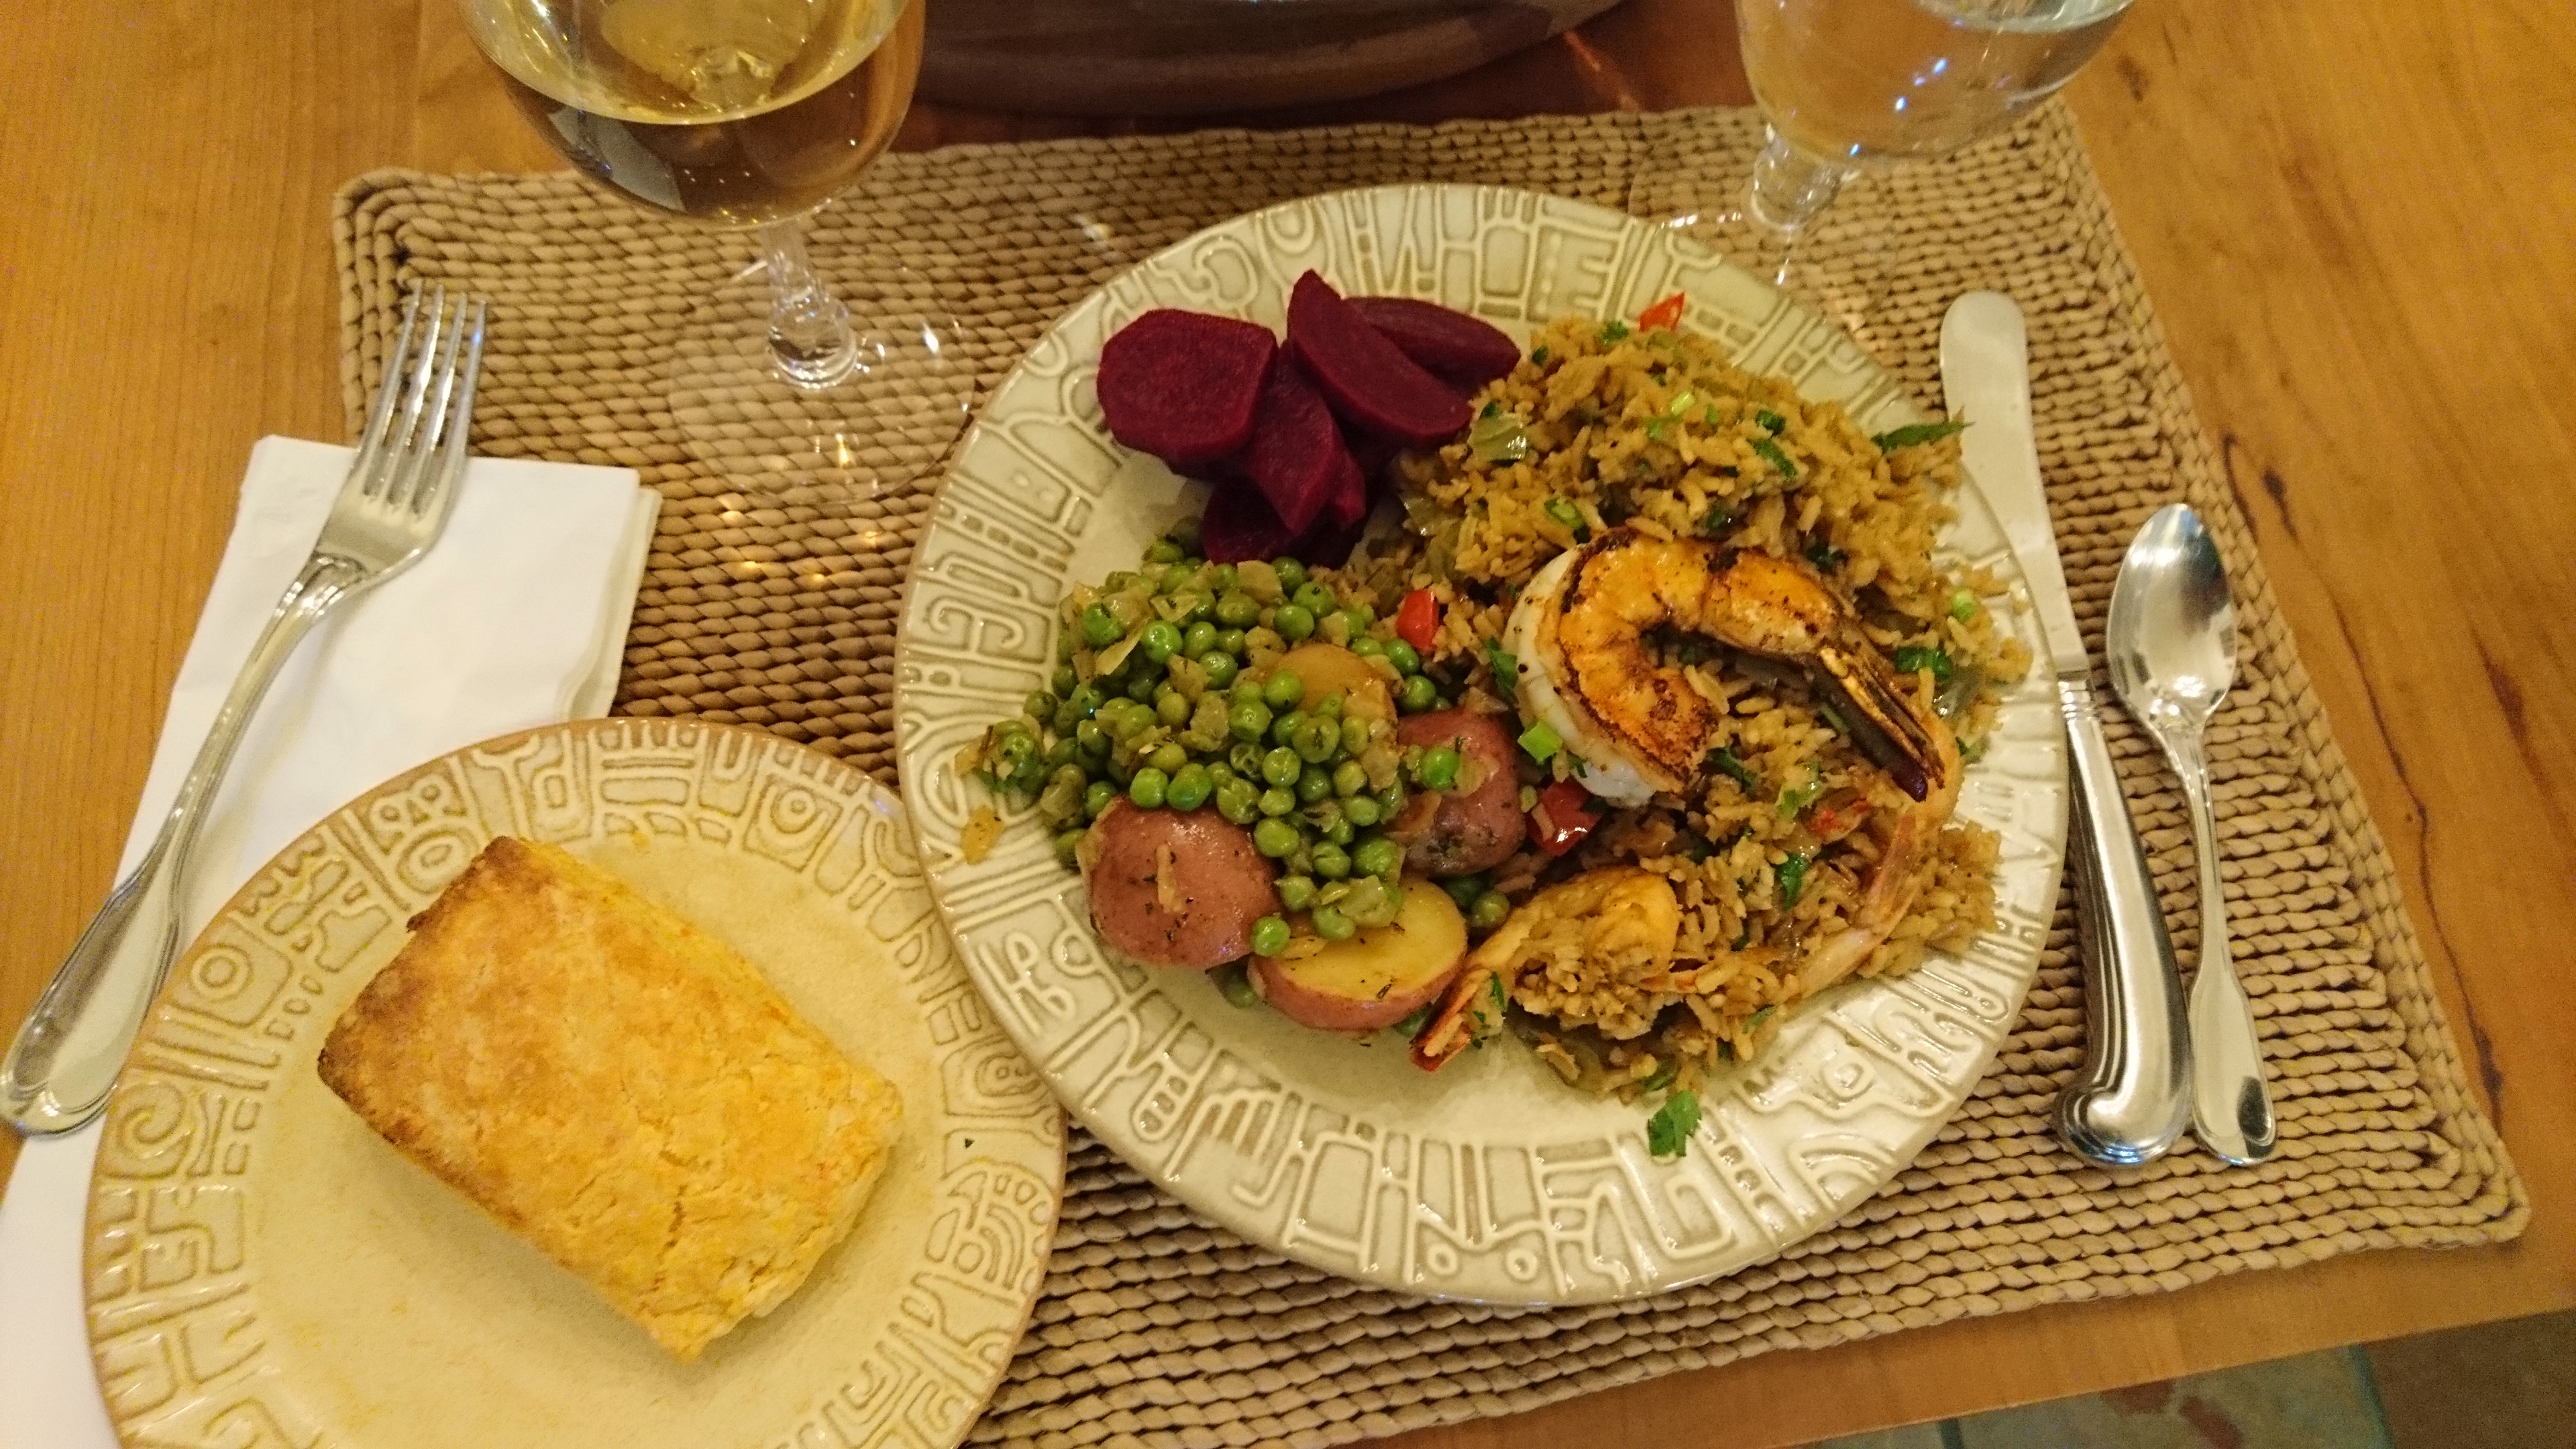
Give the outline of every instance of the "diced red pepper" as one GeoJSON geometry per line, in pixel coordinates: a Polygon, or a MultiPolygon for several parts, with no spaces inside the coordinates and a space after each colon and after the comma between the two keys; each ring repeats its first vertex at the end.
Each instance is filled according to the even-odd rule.
{"type": "Polygon", "coordinates": [[[1420,654],[1427,655],[1431,652],[1439,624],[1439,608],[1431,590],[1423,588],[1412,591],[1402,600],[1395,617],[1395,629],[1398,636],[1420,654]]]}
{"type": "Polygon", "coordinates": [[[1589,834],[1596,824],[1601,807],[1590,793],[1574,781],[1559,781],[1542,788],[1529,815],[1530,841],[1552,858],[1564,855],[1589,834]]]}
{"type": "Polygon", "coordinates": [[[1675,329],[1683,318],[1686,302],[1686,293],[1677,292],[1649,306],[1639,314],[1638,323],[1641,329],[1675,329]]]}

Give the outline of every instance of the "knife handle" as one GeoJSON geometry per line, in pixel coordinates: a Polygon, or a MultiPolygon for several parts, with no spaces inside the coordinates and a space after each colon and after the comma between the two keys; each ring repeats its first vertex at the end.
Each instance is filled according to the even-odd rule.
{"type": "Polygon", "coordinates": [[[2189,1123],[2192,1108],[2188,1033],[2177,965],[2143,852],[2126,806],[2088,680],[2060,678],[2057,688],[2071,748],[2074,805],[2069,853],[2077,886],[2078,928],[2091,1041],[2085,1068],[2058,1103],[2057,1126],[2061,1137],[2077,1154],[2106,1165],[2137,1165],[2169,1149],[2189,1123]]]}

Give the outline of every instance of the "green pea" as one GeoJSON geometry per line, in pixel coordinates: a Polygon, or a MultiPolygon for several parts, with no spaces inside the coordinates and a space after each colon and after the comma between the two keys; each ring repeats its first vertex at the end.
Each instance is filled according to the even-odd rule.
{"type": "Polygon", "coordinates": [[[1257,803],[1258,812],[1263,816],[1276,819],[1287,816],[1297,808],[1296,794],[1290,788],[1274,786],[1260,791],[1257,803]]]}
{"type": "Polygon", "coordinates": [[[1352,862],[1348,853],[1341,847],[1327,841],[1312,848],[1311,854],[1316,876],[1326,880],[1342,880],[1350,874],[1352,862]]]}
{"type": "Polygon", "coordinates": [[[1164,690],[1157,693],[1154,705],[1156,717],[1163,724],[1176,730],[1189,722],[1194,708],[1186,697],[1166,686],[1164,690]]]}
{"type": "Polygon", "coordinates": [[[1058,735],[1069,736],[1083,718],[1069,701],[1060,701],[1048,724],[1058,735]]]}
{"type": "Polygon", "coordinates": [[[1084,644],[1092,648],[1103,648],[1124,636],[1114,616],[1101,604],[1095,603],[1086,607],[1081,617],[1081,633],[1084,644]]]}
{"type": "Polygon", "coordinates": [[[1351,846],[1357,833],[1356,827],[1346,817],[1335,820],[1321,832],[1325,839],[1336,846],[1347,847],[1351,846]]]}
{"type": "Polygon", "coordinates": [[[1229,748],[1228,762],[1236,774],[1250,782],[1258,789],[1261,760],[1266,751],[1257,743],[1239,742],[1229,748]]]}
{"type": "Polygon", "coordinates": [[[1225,626],[1219,630],[1216,647],[1241,661],[1245,655],[1247,644],[1246,629],[1225,626]]]}
{"type": "Polygon", "coordinates": [[[1183,634],[1183,652],[1205,664],[1203,656],[1215,647],[1217,632],[1215,626],[1202,620],[1189,623],[1183,634]]]}
{"type": "Polygon", "coordinates": [[[1428,676],[1416,673],[1405,678],[1398,692],[1398,706],[1404,712],[1410,714],[1421,713],[1432,709],[1439,703],[1436,686],[1428,676]]]}
{"type": "Polygon", "coordinates": [[[1230,822],[1240,825],[1250,824],[1258,815],[1257,804],[1259,791],[1247,781],[1236,779],[1223,783],[1216,792],[1216,805],[1221,816],[1230,822]]]}
{"type": "Polygon", "coordinates": [[[1367,788],[1366,770],[1355,760],[1344,760],[1333,769],[1333,782],[1336,795],[1343,797],[1357,796],[1367,788]]]}
{"type": "Polygon", "coordinates": [[[1283,639],[1292,644],[1304,641],[1314,634],[1316,622],[1313,612],[1292,602],[1278,606],[1273,612],[1271,626],[1283,639]]]}
{"type": "Polygon", "coordinates": [[[1178,606],[1179,616],[1182,622],[1193,625],[1205,622],[1212,618],[1215,602],[1214,596],[1203,589],[1195,588],[1174,596],[1179,602],[1178,606]]]}
{"type": "Polygon", "coordinates": [[[1343,753],[1356,757],[1365,751],[1369,743],[1369,729],[1366,721],[1358,718],[1345,718],[1337,724],[1337,742],[1343,753]]]}
{"type": "Polygon", "coordinates": [[[1355,641],[1365,635],[1374,617],[1372,608],[1363,603],[1346,607],[1340,611],[1344,619],[1350,637],[1355,641]]]}
{"type": "Polygon", "coordinates": [[[1157,592],[1164,595],[1177,595],[1189,587],[1195,579],[1195,570],[1175,560],[1164,569],[1159,577],[1157,592]]]}
{"type": "Polygon", "coordinates": [[[1300,711],[1291,711],[1277,716],[1267,734],[1273,744],[1286,746],[1293,736],[1295,730],[1305,722],[1306,716],[1300,711]]]}
{"type": "Polygon", "coordinates": [[[1261,704],[1261,681],[1249,676],[1242,676],[1237,678],[1228,694],[1229,705],[1240,705],[1246,703],[1261,704]]]}
{"type": "Polygon", "coordinates": [[[1154,697],[1156,690],[1162,687],[1162,681],[1150,672],[1138,671],[1125,687],[1125,697],[1139,703],[1150,703],[1154,697]]]}
{"type": "Polygon", "coordinates": [[[1349,646],[1351,652],[1363,658],[1382,657],[1388,652],[1385,642],[1369,636],[1355,636],[1349,646]]]}
{"type": "Polygon", "coordinates": [[[1334,721],[1338,724],[1342,720],[1345,704],[1345,697],[1342,693],[1336,692],[1328,695],[1322,700],[1307,706],[1308,712],[1322,718],[1334,721]]]}
{"type": "Polygon", "coordinates": [[[1284,746],[1269,750],[1261,762],[1261,777],[1271,785],[1294,786],[1304,765],[1294,751],[1284,746]]]}
{"type": "Polygon", "coordinates": [[[1148,546],[1143,555],[1143,560],[1150,564],[1167,564],[1176,562],[1184,556],[1182,547],[1169,539],[1160,539],[1148,546]]]}
{"type": "Polygon", "coordinates": [[[1264,701],[1275,710],[1286,710],[1294,707],[1302,702],[1304,695],[1304,682],[1294,670],[1280,668],[1272,672],[1264,683],[1264,701]]]}
{"type": "Polygon", "coordinates": [[[1215,593],[1221,595],[1236,588],[1238,581],[1238,573],[1234,564],[1217,564],[1211,572],[1211,586],[1215,593]]]}
{"type": "Polygon", "coordinates": [[[1250,595],[1239,590],[1226,591],[1217,600],[1214,616],[1219,624],[1228,628],[1248,628],[1257,622],[1260,607],[1250,595]]]}
{"type": "Polygon", "coordinates": [[[1213,781],[1220,785],[1228,781],[1240,778],[1228,762],[1223,760],[1214,760],[1206,763],[1205,767],[1213,781]]]}
{"type": "Polygon", "coordinates": [[[1338,725],[1333,721],[1309,717],[1293,731],[1290,746],[1307,762],[1321,764],[1338,752],[1342,737],[1338,725]]]}
{"type": "Polygon", "coordinates": [[[1451,897],[1462,913],[1471,909],[1476,899],[1486,892],[1489,887],[1488,879],[1480,873],[1447,878],[1439,883],[1451,897]]]}
{"type": "Polygon", "coordinates": [[[1312,907],[1317,897],[1317,888],[1313,878],[1303,875],[1286,875],[1275,884],[1283,908],[1292,911],[1303,911],[1312,907]]]}
{"type": "Polygon", "coordinates": [[[1054,837],[1052,844],[1054,857],[1059,864],[1067,868],[1076,868],[1078,864],[1077,852],[1088,831],[1081,828],[1073,828],[1061,832],[1054,837]]]}
{"type": "Polygon", "coordinates": [[[1184,812],[1197,809],[1206,802],[1213,790],[1215,782],[1206,766],[1194,762],[1183,764],[1171,772],[1165,795],[1168,808],[1184,812]]]}
{"type": "Polygon", "coordinates": [[[1388,876],[1398,872],[1403,862],[1403,849],[1383,835],[1372,834],[1361,839],[1353,850],[1352,861],[1361,874],[1373,876],[1388,876]]]}
{"type": "Polygon", "coordinates": [[[1129,782],[1128,797],[1132,803],[1142,808],[1161,808],[1166,802],[1169,779],[1168,773],[1159,768],[1149,765],[1135,771],[1129,782]]]}
{"type": "Polygon", "coordinates": [[[1068,698],[1074,694],[1078,685],[1078,678],[1074,667],[1068,662],[1056,666],[1050,678],[1051,691],[1061,698],[1068,698]]]}
{"type": "MultiPolygon", "coordinates": [[[[1210,689],[1225,690],[1235,682],[1239,666],[1238,662],[1232,654],[1212,648],[1198,653],[1197,662],[1206,675],[1210,689]]],[[[1193,625],[1194,630],[1202,626],[1193,625]]]]}
{"type": "Polygon", "coordinates": [[[1306,806],[1300,813],[1301,818],[1320,831],[1342,819],[1342,802],[1336,799],[1328,798],[1306,806]]]}
{"type": "Polygon", "coordinates": [[[1366,794],[1353,796],[1344,802],[1345,818],[1358,827],[1365,828],[1379,824],[1384,814],[1377,800],[1366,794]]]}
{"type": "Polygon", "coordinates": [[[1044,753],[1044,762],[1051,768],[1076,766],[1079,758],[1079,746],[1075,738],[1069,734],[1059,737],[1055,742],[1047,747],[1044,753]]]}
{"type": "Polygon", "coordinates": [[[1253,837],[1256,848],[1263,856],[1274,859],[1285,857],[1298,847],[1299,839],[1296,828],[1285,820],[1273,817],[1261,820],[1254,828],[1253,837]]]}
{"type": "Polygon", "coordinates": [[[1162,771],[1168,776],[1181,769],[1189,763],[1188,751],[1177,743],[1168,741],[1156,748],[1148,758],[1148,763],[1153,767],[1162,771]]]}
{"type": "Polygon", "coordinates": [[[1005,766],[1003,774],[1015,769],[1038,754],[1038,748],[1034,739],[1024,731],[1003,734],[997,754],[1005,766]]]}
{"type": "Polygon", "coordinates": [[[1470,928],[1480,931],[1489,931],[1500,926],[1512,910],[1510,900],[1499,891],[1487,890],[1477,898],[1467,912],[1470,928]]]}
{"type": "Polygon", "coordinates": [[[1281,861],[1284,873],[1289,875],[1304,876],[1311,876],[1313,868],[1305,841],[1301,835],[1299,847],[1281,861]]]}
{"type": "Polygon", "coordinates": [[[1142,730],[1152,718],[1149,712],[1131,707],[1135,702],[1122,699],[1118,702],[1121,707],[1113,711],[1104,711],[1100,718],[1113,741],[1124,743],[1142,730]]]}
{"type": "Polygon", "coordinates": [[[1283,919],[1275,915],[1265,915],[1256,922],[1251,933],[1251,946],[1254,953],[1265,957],[1274,956],[1286,948],[1290,939],[1290,929],[1283,919]]]}
{"type": "Polygon", "coordinates": [[[1310,923],[1316,934],[1327,940],[1336,941],[1348,939],[1356,932],[1356,926],[1349,916],[1335,906],[1318,905],[1310,915],[1310,923]]]}
{"type": "Polygon", "coordinates": [[[1024,699],[1023,712],[1028,717],[1042,721],[1050,721],[1058,705],[1056,697],[1048,691],[1034,691],[1024,699]]]}
{"type": "Polygon", "coordinates": [[[1386,642],[1384,649],[1386,658],[1405,676],[1413,676],[1419,672],[1421,661],[1418,653],[1411,644],[1401,639],[1386,642]]]}
{"type": "Polygon", "coordinates": [[[1271,722],[1271,713],[1265,705],[1256,700],[1238,702],[1230,708],[1228,722],[1229,732],[1237,739],[1253,742],[1260,740],[1269,729],[1271,722]]]}
{"type": "Polygon", "coordinates": [[[1118,792],[1110,782],[1096,779],[1086,789],[1084,797],[1084,810],[1087,819],[1097,819],[1117,796],[1118,792]]]}
{"type": "Polygon", "coordinates": [[[1080,716],[1087,719],[1095,716],[1107,698],[1103,688],[1096,683],[1085,683],[1073,691],[1067,701],[1076,709],[1080,716]]]}
{"type": "Polygon", "coordinates": [[[1338,602],[1327,588],[1320,583],[1308,581],[1292,591],[1291,602],[1307,610],[1320,622],[1321,617],[1338,609],[1338,602]]]}
{"type": "Polygon", "coordinates": [[[1261,1004],[1262,999],[1251,982],[1246,968],[1239,963],[1230,963],[1214,973],[1219,990],[1229,1003],[1239,1008],[1250,1008],[1261,1004]]]}
{"type": "Polygon", "coordinates": [[[1273,566],[1280,588],[1285,592],[1292,595],[1308,581],[1307,567],[1299,560],[1293,557],[1282,557],[1273,561],[1273,566]]]}
{"type": "Polygon", "coordinates": [[[1305,768],[1299,777],[1295,787],[1297,797],[1302,803],[1311,804],[1332,797],[1332,783],[1330,774],[1319,767],[1310,765],[1305,768]]]}
{"type": "Polygon", "coordinates": [[[1144,627],[1138,645],[1149,662],[1157,666],[1164,665],[1183,645],[1183,635],[1178,627],[1168,621],[1158,619],[1144,627]]]}
{"type": "Polygon", "coordinates": [[[1098,721],[1088,719],[1078,722],[1073,736],[1080,756],[1095,762],[1106,757],[1110,750],[1112,742],[1104,725],[1098,721]]]}
{"type": "Polygon", "coordinates": [[[1417,778],[1424,787],[1435,790],[1448,790],[1456,783],[1460,762],[1458,752],[1450,746],[1440,745],[1424,751],[1418,767],[1417,778]]]}

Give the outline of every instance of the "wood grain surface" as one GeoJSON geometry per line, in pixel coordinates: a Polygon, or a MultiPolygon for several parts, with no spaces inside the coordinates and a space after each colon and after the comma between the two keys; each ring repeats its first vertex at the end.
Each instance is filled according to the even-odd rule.
{"type": "MultiPolygon", "coordinates": [[[[1409,1439],[1422,1446],[1710,1443],[1753,1449],[2208,1369],[2325,1346],[2576,1305],[2576,728],[2562,704],[2576,649],[2559,597],[2576,575],[2576,6],[2289,0],[2261,6],[2143,0],[2072,94],[2090,148],[2336,729],[2396,858],[2452,1018],[2538,1206],[2527,1237],[2500,1250],[2368,1253],[2132,1301],[2064,1306],[1758,1360],[1409,1439]]],[[[9,834],[0,915],[0,1021],[12,1029],[110,884],[171,681],[222,545],[249,444],[264,433],[337,436],[337,308],[326,219],[333,188],[369,167],[530,170],[557,164],[500,96],[444,0],[281,0],[251,9],[184,0],[158,6],[11,8],[0,70],[13,94],[49,98],[0,113],[0,484],[0,810],[9,834]]],[[[1152,123],[1273,125],[1739,103],[1747,98],[1726,7],[1687,0],[1632,0],[1572,34],[1453,82],[1296,113],[1152,123]]],[[[1110,132],[1135,127],[926,105],[905,126],[904,146],[1110,132]]]]}

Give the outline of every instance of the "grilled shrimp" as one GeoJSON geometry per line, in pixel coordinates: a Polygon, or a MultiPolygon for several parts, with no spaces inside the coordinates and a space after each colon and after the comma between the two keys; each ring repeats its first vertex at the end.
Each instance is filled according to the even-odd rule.
{"type": "Polygon", "coordinates": [[[1692,688],[1679,669],[1659,665],[1648,648],[1648,631],[1668,627],[1709,636],[1728,646],[1797,665],[1841,695],[1860,745],[1900,788],[1919,802],[1946,785],[1958,769],[1935,742],[1939,723],[1917,705],[1828,582],[1801,563],[1694,539],[1660,540],[1619,528],[1550,562],[1524,591],[1508,628],[1508,642],[1520,663],[1516,692],[1526,715],[1549,724],[1583,763],[1582,782],[1592,793],[1619,804],[1645,805],[1656,792],[1678,792],[1701,774],[1723,709],[1692,688]]]}

